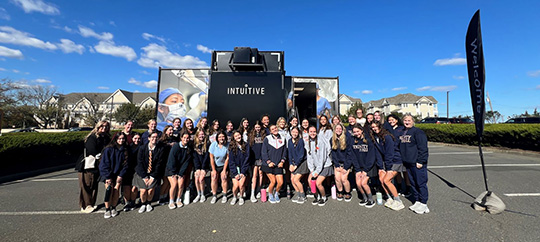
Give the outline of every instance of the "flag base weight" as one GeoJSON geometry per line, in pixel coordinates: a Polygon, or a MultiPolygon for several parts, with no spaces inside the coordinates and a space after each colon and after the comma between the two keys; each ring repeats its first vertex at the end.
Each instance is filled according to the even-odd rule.
{"type": "Polygon", "coordinates": [[[491,214],[496,214],[500,213],[504,211],[506,207],[503,201],[496,195],[492,192],[490,191],[486,191],[482,193],[477,197],[472,205],[473,208],[478,211],[486,211],[490,213],[491,214]]]}

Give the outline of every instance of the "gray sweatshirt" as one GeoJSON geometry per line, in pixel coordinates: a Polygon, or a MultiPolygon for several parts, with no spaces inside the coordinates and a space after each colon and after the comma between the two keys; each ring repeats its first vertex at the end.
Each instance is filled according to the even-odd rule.
{"type": "Polygon", "coordinates": [[[330,157],[331,147],[324,141],[322,137],[318,137],[317,148],[314,140],[309,139],[309,145],[307,151],[307,164],[309,169],[311,173],[315,173],[320,174],[323,168],[330,167],[332,164],[330,157]]]}

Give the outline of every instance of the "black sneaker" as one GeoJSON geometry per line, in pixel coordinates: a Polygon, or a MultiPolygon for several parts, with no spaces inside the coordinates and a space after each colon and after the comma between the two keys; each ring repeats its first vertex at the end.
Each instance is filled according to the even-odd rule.
{"type": "Polygon", "coordinates": [[[324,206],[326,204],[327,200],[327,199],[328,198],[324,197],[320,199],[319,198],[318,205],[319,206],[324,206]]]}
{"type": "Polygon", "coordinates": [[[362,198],[359,203],[360,206],[366,206],[367,202],[366,200],[362,198]]]}
{"type": "Polygon", "coordinates": [[[319,199],[315,198],[312,202],[312,205],[316,205],[319,204],[319,199]]]}
{"type": "Polygon", "coordinates": [[[370,208],[371,208],[375,205],[375,201],[369,200],[371,201],[367,201],[367,204],[366,202],[365,207],[370,208]]]}

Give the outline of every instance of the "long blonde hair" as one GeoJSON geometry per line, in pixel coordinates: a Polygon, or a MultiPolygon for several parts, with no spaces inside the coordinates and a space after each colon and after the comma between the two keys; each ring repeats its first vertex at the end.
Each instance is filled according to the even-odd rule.
{"type": "Polygon", "coordinates": [[[110,133],[110,123],[106,120],[102,120],[97,123],[93,129],[85,138],[85,142],[87,141],[88,137],[90,137],[92,135],[97,135],[99,128],[103,125],[107,125],[106,128],[105,132],[104,132],[106,136],[110,136],[109,131],[110,133]]]}
{"type": "Polygon", "coordinates": [[[346,132],[344,127],[343,124],[339,123],[334,128],[332,139],[332,149],[335,150],[339,149],[344,150],[346,149],[346,132]],[[342,129],[342,134],[338,137],[335,130],[339,125],[342,129]]]}

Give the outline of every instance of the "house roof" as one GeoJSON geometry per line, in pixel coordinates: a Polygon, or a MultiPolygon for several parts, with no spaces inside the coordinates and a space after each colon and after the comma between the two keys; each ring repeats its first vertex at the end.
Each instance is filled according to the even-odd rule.
{"type": "Polygon", "coordinates": [[[426,98],[430,101],[435,104],[439,103],[438,102],[433,96],[418,96],[411,93],[407,93],[405,94],[399,94],[393,97],[385,98],[380,99],[367,102],[368,106],[378,107],[383,106],[383,104],[387,103],[390,105],[399,105],[405,103],[410,104],[419,102],[421,98],[426,98]]]}
{"type": "MultiPolygon", "coordinates": [[[[116,92],[111,93],[71,93],[61,96],[61,97],[66,104],[75,104],[83,98],[87,98],[91,102],[96,104],[100,104],[107,100],[110,96],[116,92]]],[[[145,100],[148,96],[149,97],[155,100],[156,92],[139,93],[135,93],[127,91],[120,89],[116,90],[120,92],[133,104],[138,104],[145,100]]]]}
{"type": "Polygon", "coordinates": [[[362,100],[359,98],[355,98],[345,94],[340,94],[340,99],[343,98],[348,98],[352,103],[356,103],[357,102],[362,103],[362,100]]]}

